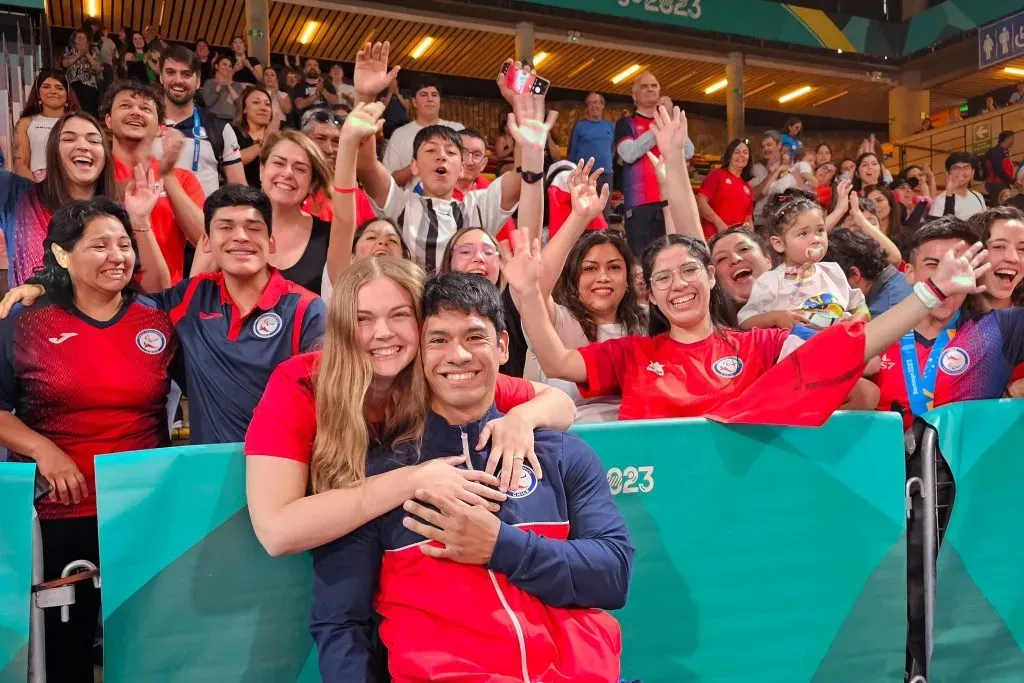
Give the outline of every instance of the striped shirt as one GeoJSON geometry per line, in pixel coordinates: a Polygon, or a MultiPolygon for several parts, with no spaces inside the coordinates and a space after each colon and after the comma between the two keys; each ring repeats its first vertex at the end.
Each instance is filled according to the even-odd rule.
{"type": "Polygon", "coordinates": [[[392,179],[387,199],[383,208],[373,204],[377,214],[395,220],[400,227],[403,239],[409,249],[412,260],[431,272],[439,269],[449,240],[463,227],[481,228],[492,236],[496,235],[515,209],[504,211],[501,206],[502,196],[502,180],[499,176],[487,189],[469,191],[461,201],[425,197],[401,188],[392,179]]]}

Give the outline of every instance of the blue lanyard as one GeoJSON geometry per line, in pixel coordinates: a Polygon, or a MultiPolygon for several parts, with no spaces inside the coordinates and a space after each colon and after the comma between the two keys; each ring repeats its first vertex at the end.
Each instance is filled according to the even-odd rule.
{"type": "Polygon", "coordinates": [[[192,172],[198,172],[199,168],[200,150],[201,143],[200,138],[202,130],[198,109],[194,107],[193,116],[193,126],[194,148],[192,167],[192,172]]]}
{"type": "Polygon", "coordinates": [[[938,361],[949,342],[955,334],[959,316],[959,311],[941,332],[930,350],[923,374],[919,371],[916,337],[913,329],[901,338],[900,349],[903,372],[912,414],[916,416],[922,415],[933,407],[938,361]]]}

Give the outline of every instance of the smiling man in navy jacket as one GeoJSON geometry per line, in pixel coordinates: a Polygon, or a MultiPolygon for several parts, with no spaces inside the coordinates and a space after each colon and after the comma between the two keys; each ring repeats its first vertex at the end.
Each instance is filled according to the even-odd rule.
{"type": "MultiPolygon", "coordinates": [[[[326,683],[358,683],[375,680],[370,667],[374,610],[381,615],[380,638],[389,651],[389,672],[396,683],[419,681],[532,681],[617,682],[622,639],[617,621],[601,610],[622,608],[626,600],[634,550],[625,523],[611,498],[603,467],[591,449],[573,435],[537,429],[534,447],[544,472],[534,472],[528,465],[497,513],[420,492],[415,500],[314,552],[314,589],[311,631],[318,648],[322,680],[326,683]]],[[[476,275],[452,273],[435,277],[426,284],[421,344],[424,368],[432,395],[419,461],[468,452],[471,467],[484,468],[488,452],[470,452],[486,422],[499,416],[492,403],[498,367],[506,360],[508,339],[500,295],[490,283],[476,275]]],[[[371,450],[367,464],[367,476],[417,462],[415,448],[371,450]]]]}

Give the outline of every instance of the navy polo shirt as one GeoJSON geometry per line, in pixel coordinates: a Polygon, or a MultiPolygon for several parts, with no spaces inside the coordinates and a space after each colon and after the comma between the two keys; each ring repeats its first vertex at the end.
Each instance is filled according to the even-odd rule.
{"type": "Polygon", "coordinates": [[[177,334],[184,359],[191,428],[191,444],[243,442],[250,421],[273,371],[280,362],[316,347],[325,333],[326,306],[321,298],[286,279],[274,268],[271,277],[253,310],[244,318],[229,296],[222,273],[206,273],[184,280],[176,286],[153,297],[168,314],[177,334]]]}

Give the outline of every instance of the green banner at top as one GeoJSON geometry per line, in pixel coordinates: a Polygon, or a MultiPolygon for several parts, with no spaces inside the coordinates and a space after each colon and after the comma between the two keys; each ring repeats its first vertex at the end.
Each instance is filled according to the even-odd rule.
{"type": "Polygon", "coordinates": [[[907,56],[1021,9],[1021,0],[947,0],[903,22],[891,22],[852,16],[766,0],[523,0],[528,3],[599,15],[611,16],[674,27],[757,38],[778,42],[892,58],[907,56]]]}

